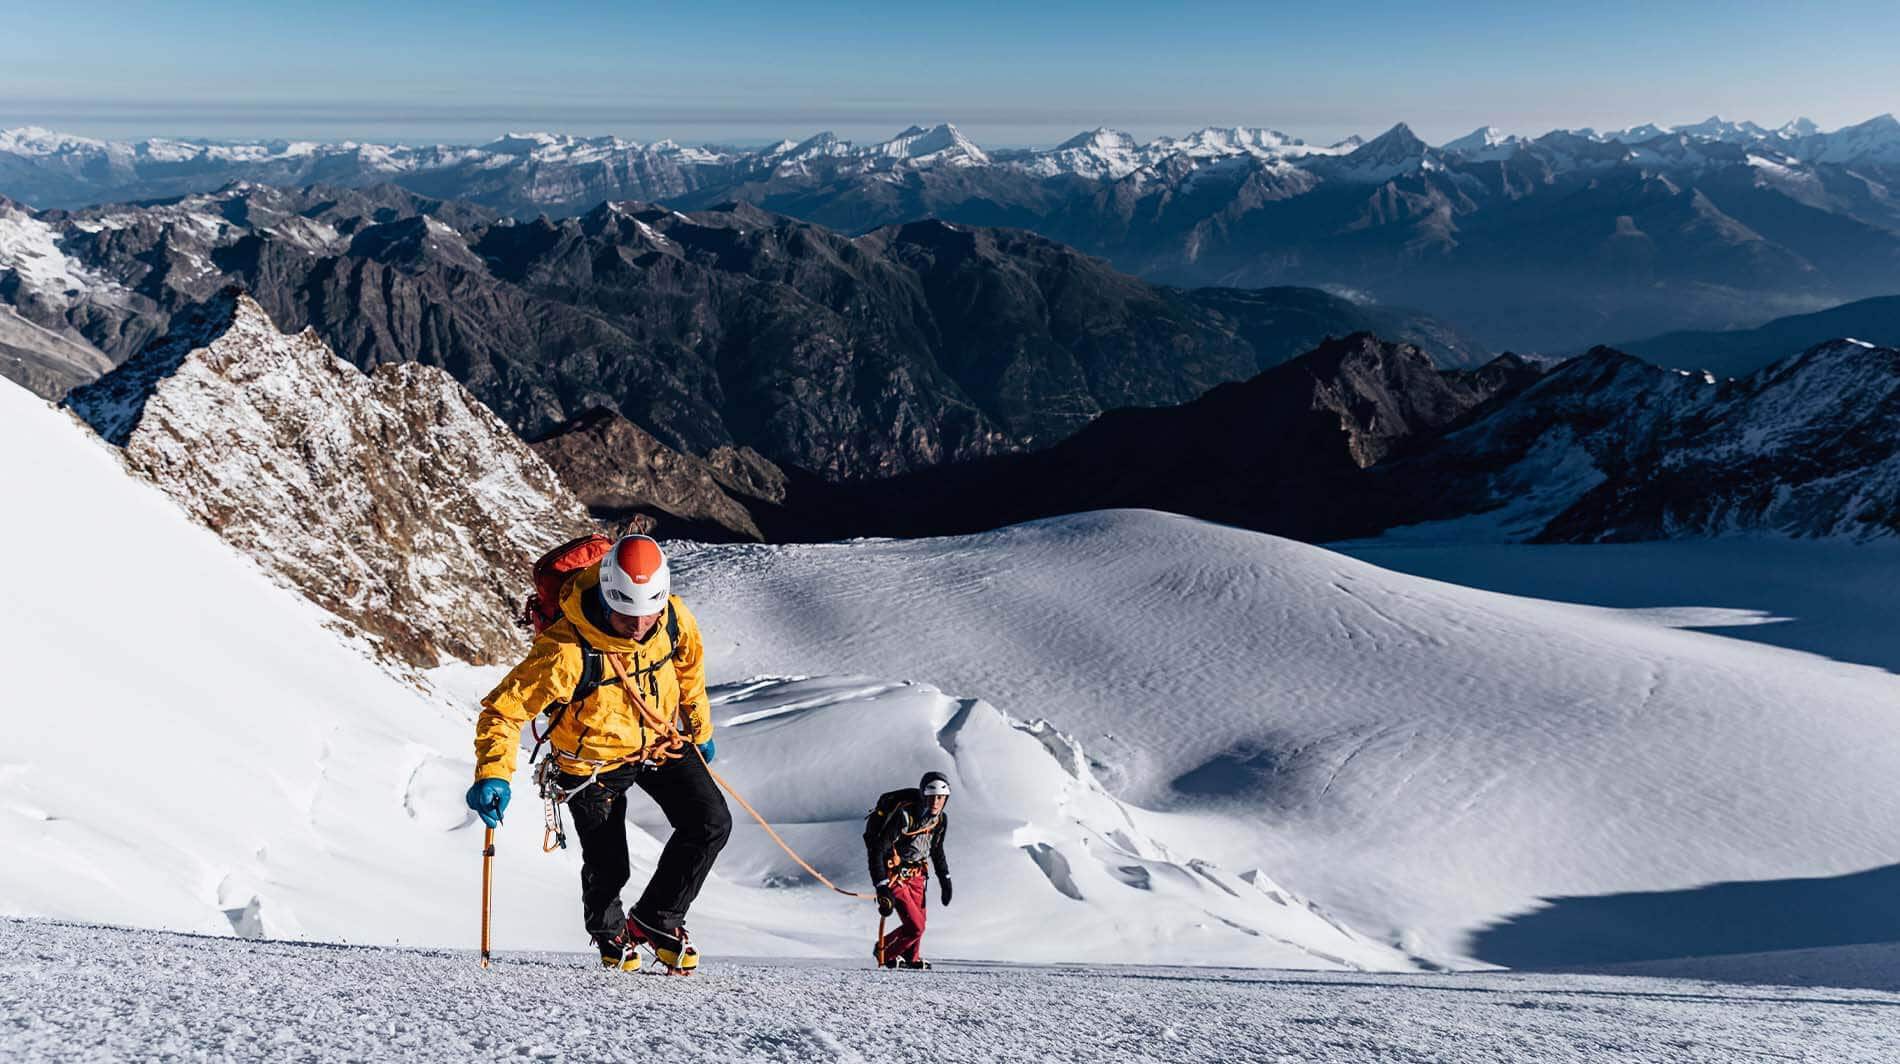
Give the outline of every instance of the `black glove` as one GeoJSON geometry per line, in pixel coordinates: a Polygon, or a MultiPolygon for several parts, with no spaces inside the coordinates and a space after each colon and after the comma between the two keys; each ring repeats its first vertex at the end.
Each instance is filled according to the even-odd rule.
{"type": "Polygon", "coordinates": [[[876,888],[877,900],[877,906],[880,916],[888,917],[894,910],[894,900],[888,884],[881,884],[876,888]]]}
{"type": "Polygon", "coordinates": [[[950,878],[946,875],[940,875],[940,890],[941,904],[947,907],[950,904],[952,895],[952,883],[950,878]]]}

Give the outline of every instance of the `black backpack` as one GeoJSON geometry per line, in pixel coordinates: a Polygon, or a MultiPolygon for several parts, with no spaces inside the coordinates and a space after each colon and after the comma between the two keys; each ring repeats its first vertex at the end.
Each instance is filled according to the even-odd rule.
{"type": "Polygon", "coordinates": [[[887,792],[880,796],[866,818],[863,838],[870,858],[875,860],[878,855],[875,851],[885,827],[890,818],[905,806],[917,807],[921,805],[922,794],[918,787],[910,787],[887,792]]]}

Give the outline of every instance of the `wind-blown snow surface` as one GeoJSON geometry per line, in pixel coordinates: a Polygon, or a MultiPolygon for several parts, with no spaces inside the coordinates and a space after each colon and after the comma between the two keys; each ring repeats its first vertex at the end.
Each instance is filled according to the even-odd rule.
{"type": "MultiPolygon", "coordinates": [[[[128,472],[77,423],[10,384],[0,389],[0,440],[11,506],[35,519],[8,523],[0,559],[19,608],[0,617],[0,641],[17,665],[9,705],[13,732],[33,737],[0,756],[0,913],[335,941],[466,945],[474,934],[480,830],[465,809],[474,705],[499,670],[441,669],[420,686],[378,669],[328,629],[335,619],[280,586],[128,472]]],[[[833,879],[864,890],[861,819],[875,795],[937,767],[955,780],[957,904],[927,942],[933,954],[1029,960],[1174,960],[1336,968],[1406,968],[1406,956],[1346,929],[1251,866],[1214,867],[1197,848],[1198,824],[1123,806],[1093,781],[1084,756],[1051,729],[1016,722],[982,701],[952,699],[927,686],[837,676],[812,680],[763,680],[715,691],[722,770],[833,879]]],[[[695,936],[707,952],[868,957],[874,917],[868,903],[819,890],[756,829],[743,822],[694,914],[695,936]]],[[[504,948],[579,946],[576,853],[540,854],[539,810],[524,774],[500,841],[495,941],[504,948]]],[[[650,870],[666,831],[648,802],[635,801],[635,867],[650,870]]]]}
{"type": "MultiPolygon", "coordinates": [[[[769,548],[709,547],[680,561],[720,676],[794,669],[823,673],[869,670],[914,677],[1052,721],[1109,764],[1104,776],[1121,799],[1205,818],[1197,849],[1228,868],[1259,864],[1364,930],[1391,935],[1413,953],[1451,961],[1473,957],[1475,932],[1559,898],[1684,890],[1719,881],[1770,881],[1842,876],[1891,864],[1900,850],[1900,685],[1890,673],[1674,627],[1643,615],[1504,596],[1392,573],[1320,548],[1150,512],[1113,512],[1052,520],[961,539],[769,548]]],[[[1511,957],[1560,964],[1575,946],[1555,923],[1546,940],[1515,943],[1511,957]]],[[[1649,956],[1669,956],[1670,930],[1653,928],[1649,956]]],[[[1755,911],[1743,918],[1779,922],[1784,911],[1755,911]]]]}
{"type": "Polygon", "coordinates": [[[957,965],[926,973],[882,972],[859,966],[734,963],[685,979],[598,972],[563,957],[504,955],[486,972],[467,954],[217,939],[0,920],[0,1051],[9,1059],[669,1060],[774,1061],[1141,1061],[1646,1062],[1729,1064],[1744,1059],[1886,1062],[1893,1058],[1896,993],[1705,984],[1675,980],[1498,974],[1376,976],[1219,970],[1041,968],[957,965]]]}

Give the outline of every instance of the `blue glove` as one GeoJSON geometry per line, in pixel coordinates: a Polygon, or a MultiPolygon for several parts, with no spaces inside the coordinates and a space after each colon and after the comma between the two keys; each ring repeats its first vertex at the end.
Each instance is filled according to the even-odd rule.
{"type": "Polygon", "coordinates": [[[715,758],[716,744],[714,740],[709,740],[698,745],[698,749],[706,762],[710,763],[715,758]]]}
{"type": "Polygon", "coordinates": [[[502,818],[511,796],[511,787],[507,780],[489,778],[476,781],[467,792],[465,800],[470,809],[478,813],[486,826],[491,828],[500,826],[502,818]]]}

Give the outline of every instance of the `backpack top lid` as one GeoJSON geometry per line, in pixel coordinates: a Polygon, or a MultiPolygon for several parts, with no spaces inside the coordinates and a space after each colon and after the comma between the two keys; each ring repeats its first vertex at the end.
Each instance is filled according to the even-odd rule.
{"type": "Polygon", "coordinates": [[[568,541],[550,550],[534,563],[532,570],[532,589],[524,608],[524,617],[534,633],[538,634],[561,617],[560,604],[563,585],[575,574],[595,564],[612,549],[614,541],[603,535],[595,533],[568,541]]]}

